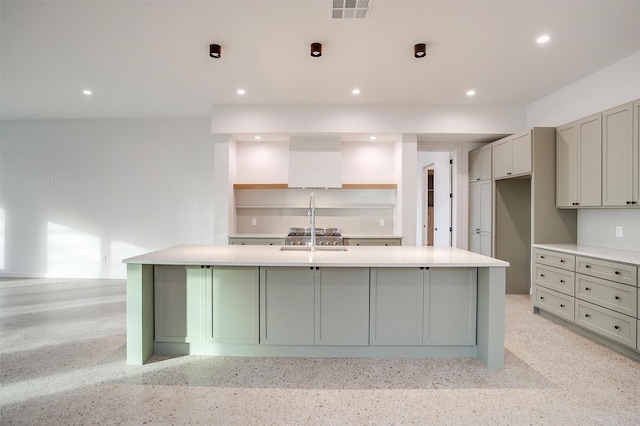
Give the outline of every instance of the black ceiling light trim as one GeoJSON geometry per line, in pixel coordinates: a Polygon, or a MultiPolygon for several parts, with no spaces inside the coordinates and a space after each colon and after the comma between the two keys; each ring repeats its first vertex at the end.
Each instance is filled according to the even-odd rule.
{"type": "Polygon", "coordinates": [[[221,56],[221,46],[218,44],[210,44],[210,54],[209,52],[210,57],[215,58],[220,58],[221,56]]]}
{"type": "Polygon", "coordinates": [[[310,55],[313,57],[318,57],[322,56],[322,44],[318,42],[313,42],[315,43],[311,43],[310,50],[310,55]]]}
{"type": "Polygon", "coordinates": [[[426,56],[426,44],[424,43],[419,43],[414,45],[414,57],[417,58],[422,58],[426,56]]]}

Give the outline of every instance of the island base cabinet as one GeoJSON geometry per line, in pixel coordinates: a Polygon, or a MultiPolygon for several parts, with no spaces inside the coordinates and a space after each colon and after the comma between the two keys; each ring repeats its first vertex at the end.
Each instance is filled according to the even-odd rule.
{"type": "Polygon", "coordinates": [[[206,271],[182,266],[155,266],[154,272],[155,337],[155,341],[160,342],[193,343],[206,341],[206,296],[207,290],[206,271]]]}
{"type": "Polygon", "coordinates": [[[416,345],[437,346],[476,345],[477,295],[477,268],[445,268],[441,269],[417,268],[371,268],[371,320],[370,345],[416,345]]]}
{"type": "Polygon", "coordinates": [[[267,345],[314,345],[315,322],[314,283],[314,269],[309,267],[265,267],[260,269],[260,343],[267,345]]]}
{"type": "Polygon", "coordinates": [[[371,268],[371,287],[370,302],[371,306],[370,345],[422,345],[422,339],[424,280],[424,270],[416,268],[371,268]]]}
{"type": "Polygon", "coordinates": [[[440,269],[433,269],[426,271],[427,277],[425,281],[424,298],[424,322],[423,345],[476,345],[477,272],[476,268],[447,268],[446,270],[440,269]]]}
{"type": "Polygon", "coordinates": [[[369,270],[365,268],[320,268],[315,275],[315,345],[369,345],[369,270]]]}
{"type": "Polygon", "coordinates": [[[259,308],[259,273],[257,267],[215,267],[204,270],[211,272],[211,293],[207,300],[211,301],[211,322],[209,335],[211,342],[219,343],[259,344],[259,320],[258,316],[259,308]]]}

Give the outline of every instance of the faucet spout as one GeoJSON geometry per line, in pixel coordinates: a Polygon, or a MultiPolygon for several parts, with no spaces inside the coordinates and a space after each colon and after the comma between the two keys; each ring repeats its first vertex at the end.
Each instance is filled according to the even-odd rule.
{"type": "Polygon", "coordinates": [[[309,219],[308,219],[311,226],[311,235],[310,250],[315,253],[316,249],[316,239],[315,216],[315,196],[314,192],[311,192],[309,200],[309,208],[308,213],[309,219]]]}

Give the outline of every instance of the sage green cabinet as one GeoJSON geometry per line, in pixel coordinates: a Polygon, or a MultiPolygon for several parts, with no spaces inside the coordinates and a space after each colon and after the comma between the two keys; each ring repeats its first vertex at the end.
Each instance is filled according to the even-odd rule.
{"type": "Polygon", "coordinates": [[[532,140],[530,130],[520,134],[515,134],[506,138],[493,143],[493,178],[496,179],[532,173],[532,140]]]}
{"type": "Polygon", "coordinates": [[[475,345],[476,339],[477,268],[444,268],[440,269],[418,268],[371,268],[371,306],[370,345],[475,345]]]}
{"type": "Polygon", "coordinates": [[[587,207],[600,206],[602,202],[601,166],[602,152],[602,125],[601,114],[596,114],[567,124],[557,128],[556,133],[556,207],[587,207]]]}
{"type": "Polygon", "coordinates": [[[371,306],[370,345],[422,345],[422,333],[424,301],[424,269],[414,268],[371,268],[371,289],[370,302],[371,306]]]}
{"type": "Polygon", "coordinates": [[[369,268],[319,268],[315,273],[315,345],[369,345],[369,268]]]}
{"type": "Polygon", "coordinates": [[[359,237],[361,238],[343,237],[343,244],[346,246],[401,246],[402,237],[393,237],[373,238],[359,237]]]}
{"type": "Polygon", "coordinates": [[[209,299],[211,303],[211,325],[210,340],[215,343],[226,343],[259,344],[259,338],[259,274],[258,267],[226,267],[217,266],[204,269],[206,275],[204,279],[211,281],[211,291],[209,299]]]}
{"type": "Polygon", "coordinates": [[[286,345],[369,345],[369,268],[275,267],[262,267],[260,271],[260,340],[262,344],[286,345]]]}
{"type": "Polygon", "coordinates": [[[423,345],[476,345],[477,268],[448,268],[436,269],[424,270],[428,277],[425,282],[424,299],[423,345]]]}
{"type": "Polygon", "coordinates": [[[260,343],[268,345],[314,345],[315,320],[314,285],[314,269],[310,267],[261,267],[260,272],[260,343]]]}
{"type": "Polygon", "coordinates": [[[155,337],[156,342],[194,343],[206,341],[207,322],[206,318],[207,302],[207,282],[203,275],[208,273],[199,267],[195,268],[182,266],[155,266],[154,271],[155,337]]]}
{"type": "Polygon", "coordinates": [[[602,176],[603,186],[603,196],[602,205],[607,206],[625,206],[638,205],[638,139],[634,137],[634,115],[639,114],[634,109],[634,103],[629,103],[607,110],[602,113],[603,124],[602,129],[603,137],[602,154],[603,172],[602,176]]]}
{"type": "Polygon", "coordinates": [[[492,256],[492,207],[493,203],[492,190],[492,180],[486,180],[482,181],[469,183],[469,250],[481,254],[488,256],[492,256]]]}
{"type": "Polygon", "coordinates": [[[469,152],[469,183],[473,182],[486,180],[490,180],[492,177],[492,145],[488,144],[481,148],[469,152]]]}
{"type": "Polygon", "coordinates": [[[259,237],[228,237],[229,245],[278,245],[280,246],[285,244],[285,238],[259,237]]]}

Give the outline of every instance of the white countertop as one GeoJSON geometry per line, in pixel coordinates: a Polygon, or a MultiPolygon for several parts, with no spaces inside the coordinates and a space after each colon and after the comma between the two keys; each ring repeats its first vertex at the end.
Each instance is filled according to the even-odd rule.
{"type": "MultiPolygon", "coordinates": [[[[284,239],[288,235],[285,233],[269,233],[271,234],[259,233],[252,234],[246,233],[241,234],[230,234],[226,237],[231,238],[256,238],[254,239],[262,238],[269,239],[276,238],[280,238],[284,239]]],[[[344,238],[372,239],[395,238],[403,238],[403,235],[377,234],[340,234],[344,238]]]]}
{"type": "Polygon", "coordinates": [[[597,257],[601,259],[626,263],[640,266],[640,252],[629,251],[606,248],[591,246],[571,244],[535,244],[532,246],[544,249],[553,250],[570,254],[591,257],[597,257]]]}
{"type": "Polygon", "coordinates": [[[126,263],[138,264],[177,265],[264,266],[302,266],[307,265],[331,267],[485,267],[507,267],[510,263],[459,249],[446,247],[396,246],[385,247],[375,246],[348,246],[346,251],[317,251],[313,253],[306,251],[280,251],[280,246],[246,245],[213,246],[208,245],[181,245],[122,260],[126,263]]]}

